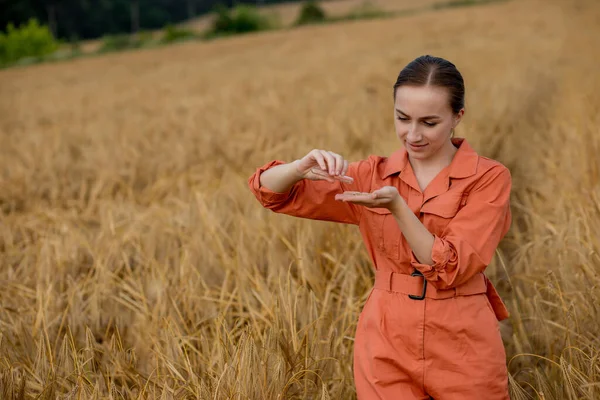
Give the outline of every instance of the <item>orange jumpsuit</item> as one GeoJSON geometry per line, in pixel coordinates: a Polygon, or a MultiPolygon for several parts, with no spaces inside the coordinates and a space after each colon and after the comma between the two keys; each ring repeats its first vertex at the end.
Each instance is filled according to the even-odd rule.
{"type": "Polygon", "coordinates": [[[353,183],[301,180],[286,193],[276,193],[260,185],[259,176],[264,170],[283,162],[273,161],[258,169],[249,179],[250,189],[263,206],[276,212],[299,217],[358,225],[375,269],[375,282],[358,320],[354,348],[354,376],[358,400],[394,399],[479,400],[509,399],[506,357],[497,321],[508,318],[508,312],[493,286],[483,273],[500,241],[510,228],[511,216],[509,202],[511,183],[510,171],[498,162],[478,155],[463,138],[453,138],[453,143],[458,149],[451,163],[436,176],[422,193],[403,147],[388,157],[370,156],[367,160],[351,163],[346,175],[355,178],[353,183]],[[383,186],[395,186],[410,208],[434,237],[431,266],[417,261],[391,212],[382,208],[370,208],[334,200],[335,194],[347,191],[371,192],[383,186]]]}

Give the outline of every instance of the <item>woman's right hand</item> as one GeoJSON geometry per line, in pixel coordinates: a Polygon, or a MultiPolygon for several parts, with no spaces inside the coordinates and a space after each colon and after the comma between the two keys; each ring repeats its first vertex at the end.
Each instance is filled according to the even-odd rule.
{"type": "Polygon", "coordinates": [[[301,159],[295,161],[296,170],[301,175],[303,179],[316,180],[325,180],[329,182],[333,182],[337,180],[347,183],[353,183],[353,178],[345,175],[348,168],[348,162],[340,155],[330,151],[314,149],[301,159]]]}

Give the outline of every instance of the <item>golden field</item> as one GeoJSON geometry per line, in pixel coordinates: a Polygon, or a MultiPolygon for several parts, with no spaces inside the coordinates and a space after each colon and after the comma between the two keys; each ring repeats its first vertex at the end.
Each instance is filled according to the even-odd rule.
{"type": "Polygon", "coordinates": [[[502,326],[509,364],[513,399],[600,399],[600,84],[599,63],[600,7],[596,1],[515,0],[479,6],[451,8],[403,17],[286,30],[0,71],[0,398],[83,399],[353,399],[352,346],[357,317],[372,283],[372,270],[357,228],[278,215],[261,208],[247,188],[247,179],[257,167],[272,159],[295,160],[314,148],[330,149],[354,161],[372,154],[388,155],[400,145],[394,135],[392,88],[399,70],[414,57],[428,53],[451,59],[463,73],[467,86],[467,115],[457,130],[482,154],[502,161],[513,175],[513,225],[488,272],[513,314],[502,326]]]}

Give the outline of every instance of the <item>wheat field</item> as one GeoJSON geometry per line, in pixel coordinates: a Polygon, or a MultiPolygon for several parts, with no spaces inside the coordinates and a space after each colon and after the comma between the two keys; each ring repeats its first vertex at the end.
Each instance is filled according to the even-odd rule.
{"type": "Polygon", "coordinates": [[[257,167],[272,159],[291,161],[318,147],[338,152],[351,161],[373,154],[388,155],[400,145],[394,135],[392,86],[401,67],[419,55],[431,54],[451,59],[464,75],[467,87],[467,114],[457,130],[482,155],[498,159],[512,170],[513,225],[487,272],[508,305],[512,317],[502,324],[513,399],[600,399],[600,84],[599,63],[600,8],[596,1],[515,0],[471,7],[458,7],[394,18],[293,29],[0,71],[0,398],[5,399],[353,399],[352,350],[356,321],[373,279],[371,265],[356,227],[292,218],[263,210],[247,188],[247,179],[257,167]]]}

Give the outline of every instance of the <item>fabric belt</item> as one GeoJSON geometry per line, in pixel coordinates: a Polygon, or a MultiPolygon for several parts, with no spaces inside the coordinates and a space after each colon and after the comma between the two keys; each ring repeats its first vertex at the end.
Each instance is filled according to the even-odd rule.
{"type": "MultiPolygon", "coordinates": [[[[425,298],[438,299],[446,299],[458,296],[465,296],[485,293],[498,320],[502,321],[510,316],[509,312],[492,283],[487,278],[483,273],[478,273],[466,282],[452,289],[440,290],[436,289],[433,285],[428,284],[425,292],[425,298]]],[[[376,270],[374,288],[401,293],[413,296],[418,296],[422,295],[425,281],[422,276],[413,276],[389,271],[376,270]]]]}
{"type": "MultiPolygon", "coordinates": [[[[424,279],[422,276],[414,276],[388,271],[377,270],[375,274],[375,279],[374,288],[401,293],[408,295],[421,295],[423,291],[424,279]]],[[[438,290],[432,284],[427,285],[425,297],[433,299],[446,299],[458,296],[465,296],[486,293],[488,290],[486,277],[482,273],[478,273],[466,282],[454,288],[443,290],[438,290]]]]}

